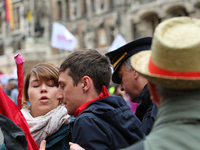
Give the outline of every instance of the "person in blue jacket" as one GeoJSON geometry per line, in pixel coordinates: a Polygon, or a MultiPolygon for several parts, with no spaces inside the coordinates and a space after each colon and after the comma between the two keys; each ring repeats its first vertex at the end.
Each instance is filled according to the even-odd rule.
{"type": "Polygon", "coordinates": [[[25,81],[23,91],[22,103],[23,107],[21,111],[25,118],[28,124],[31,134],[39,147],[42,140],[46,139],[46,150],[53,150],[58,149],[65,150],[69,150],[69,146],[68,144],[71,139],[71,127],[70,122],[72,122],[74,118],[67,114],[67,110],[63,104],[61,99],[57,100],[56,96],[58,89],[58,82],[59,70],[53,65],[49,63],[39,63],[32,67],[28,72],[25,78],[25,81]],[[31,103],[28,107],[27,102],[31,103]]]}
{"type": "Polygon", "coordinates": [[[59,88],[57,94],[57,99],[62,99],[68,111],[69,115],[73,115],[77,118],[74,121],[72,131],[72,140],[71,147],[72,149],[76,142],[79,145],[84,149],[91,150],[97,149],[99,150],[103,150],[107,149],[114,150],[121,148],[124,148],[144,138],[145,136],[142,129],[142,125],[140,121],[131,110],[124,100],[119,96],[110,96],[107,89],[109,85],[111,75],[110,62],[107,57],[102,55],[97,51],[93,49],[84,49],[82,50],[74,51],[64,60],[60,66],[59,83],[59,88]]]}
{"type": "Polygon", "coordinates": [[[147,79],[146,79],[139,74],[131,65],[130,58],[134,55],[141,51],[149,50],[151,48],[152,38],[153,37],[142,37],[144,38],[137,39],[130,42],[125,45],[124,45],[113,51],[109,52],[105,54],[110,60],[113,67],[112,81],[117,84],[121,84],[121,90],[123,91],[125,90],[128,94],[132,102],[137,102],[140,104],[137,108],[135,113],[138,118],[142,123],[144,133],[147,135],[149,134],[153,126],[157,113],[158,109],[155,103],[151,101],[150,94],[147,85],[147,79]]]}

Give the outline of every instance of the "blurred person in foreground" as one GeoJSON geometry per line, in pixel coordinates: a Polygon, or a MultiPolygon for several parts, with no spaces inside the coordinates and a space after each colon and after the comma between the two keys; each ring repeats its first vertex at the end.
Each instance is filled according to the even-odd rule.
{"type": "Polygon", "coordinates": [[[62,106],[62,100],[59,101],[55,98],[58,90],[58,82],[59,70],[53,65],[49,63],[39,63],[31,68],[25,77],[25,81],[23,91],[22,103],[23,107],[21,110],[28,124],[30,131],[38,146],[40,145],[41,141],[45,139],[47,144],[46,150],[52,150],[57,149],[68,150],[69,146],[68,144],[71,139],[71,134],[70,117],[67,112],[67,110],[63,104],[62,106]],[[29,102],[31,106],[27,106],[27,102],[29,102]]]}
{"type": "Polygon", "coordinates": [[[145,51],[134,55],[131,59],[131,63],[136,70],[138,72],[143,76],[148,79],[148,85],[152,100],[156,103],[159,109],[153,128],[149,135],[142,141],[126,149],[129,150],[143,150],[141,149],[150,150],[158,150],[162,149],[175,150],[197,150],[200,146],[200,79],[200,20],[187,17],[177,17],[175,18],[169,19],[159,24],[155,31],[151,51],[145,51]]]}
{"type": "Polygon", "coordinates": [[[142,37],[144,38],[137,39],[121,47],[116,50],[106,53],[106,55],[110,60],[114,71],[112,75],[112,81],[117,84],[121,84],[121,91],[125,90],[129,96],[132,102],[136,102],[139,103],[139,107],[138,105],[135,112],[136,115],[142,123],[143,130],[146,135],[148,135],[152,128],[157,112],[157,107],[155,103],[151,101],[149,91],[147,87],[147,79],[146,79],[139,74],[131,65],[130,60],[131,57],[141,51],[148,50],[150,49],[152,41],[152,37],[142,37]]]}
{"type": "Polygon", "coordinates": [[[97,51],[93,49],[84,49],[82,50],[74,51],[63,61],[60,67],[59,82],[59,87],[57,95],[57,100],[62,99],[70,115],[74,115],[76,118],[74,122],[72,133],[72,143],[70,143],[72,149],[76,143],[85,149],[89,150],[98,149],[113,149],[113,150],[126,147],[140,140],[145,136],[142,130],[141,122],[139,120],[131,110],[122,97],[118,96],[110,96],[107,89],[109,85],[111,75],[111,71],[109,59],[101,54],[97,51]]]}

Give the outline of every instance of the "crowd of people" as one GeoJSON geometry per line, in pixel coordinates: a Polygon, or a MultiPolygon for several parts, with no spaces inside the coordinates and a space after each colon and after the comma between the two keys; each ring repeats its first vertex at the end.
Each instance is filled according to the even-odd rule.
{"type": "Polygon", "coordinates": [[[17,101],[18,93],[18,81],[16,77],[13,77],[8,75],[1,72],[0,75],[0,86],[3,91],[9,96],[16,105],[18,105],[17,101]]]}
{"type": "MultiPolygon", "coordinates": [[[[115,150],[120,149],[133,150],[188,149],[199,149],[200,131],[200,66],[198,62],[200,61],[200,20],[188,17],[175,17],[162,22],[157,26],[153,37],[144,37],[136,39],[117,49],[103,55],[94,49],[83,49],[72,52],[66,58],[60,65],[59,69],[52,64],[48,63],[40,63],[32,67],[26,75],[23,88],[22,108],[20,112],[25,119],[31,135],[36,143],[38,149],[43,150],[57,149],[68,150],[115,150]],[[113,68],[113,73],[111,73],[111,64],[113,68]]],[[[8,149],[13,146],[6,139],[0,149],[8,149]]],[[[0,115],[0,123],[7,121],[11,124],[16,124],[4,116],[0,115]]],[[[27,142],[22,144],[27,150],[27,142]]],[[[16,129],[20,134],[24,132],[16,129]]],[[[15,141],[11,138],[15,146],[15,141]]],[[[9,133],[4,131],[4,134],[9,133]]]]}

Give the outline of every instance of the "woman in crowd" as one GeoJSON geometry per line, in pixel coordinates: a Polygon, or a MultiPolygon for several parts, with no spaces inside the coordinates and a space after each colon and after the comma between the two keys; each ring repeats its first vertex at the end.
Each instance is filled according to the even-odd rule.
{"type": "Polygon", "coordinates": [[[22,103],[23,107],[21,110],[28,124],[31,133],[36,142],[39,146],[42,140],[46,139],[46,150],[54,149],[60,149],[65,150],[70,148],[68,144],[71,140],[71,136],[70,117],[67,113],[67,109],[62,104],[62,99],[58,100],[56,99],[56,95],[58,88],[58,79],[59,71],[56,67],[51,64],[47,63],[39,63],[30,69],[26,76],[23,90],[23,94],[22,103]],[[29,102],[30,106],[27,105],[27,102],[29,102]]]}

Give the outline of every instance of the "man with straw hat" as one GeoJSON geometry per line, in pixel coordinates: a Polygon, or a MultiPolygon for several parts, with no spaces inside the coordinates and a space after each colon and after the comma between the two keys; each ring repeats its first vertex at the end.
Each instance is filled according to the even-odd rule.
{"type": "Polygon", "coordinates": [[[139,106],[137,108],[135,113],[136,115],[142,123],[142,127],[145,134],[148,135],[151,130],[152,127],[157,113],[157,109],[156,104],[152,102],[150,98],[150,94],[147,87],[147,79],[146,79],[140,75],[139,74],[131,65],[130,58],[135,54],[141,51],[150,49],[152,41],[152,37],[142,37],[144,38],[137,39],[121,47],[116,50],[106,53],[106,55],[110,60],[114,71],[112,75],[112,81],[117,84],[121,84],[121,91],[125,90],[128,94],[130,98],[133,102],[139,102],[139,106]]]}
{"type": "Polygon", "coordinates": [[[138,150],[143,149],[147,150],[170,149],[168,150],[177,149],[175,150],[191,149],[195,150],[200,148],[200,75],[200,20],[187,17],[177,17],[165,21],[159,24],[155,31],[151,49],[151,51],[144,51],[134,55],[131,59],[132,66],[143,76],[149,81],[148,85],[153,101],[160,107],[152,130],[145,140],[138,143],[126,149],[129,150],[136,149],[138,150]]]}

